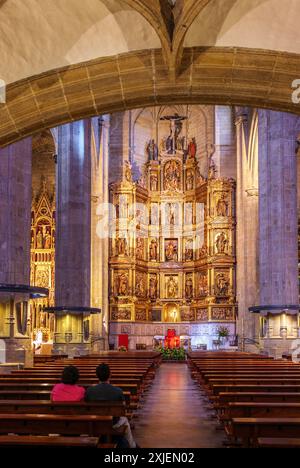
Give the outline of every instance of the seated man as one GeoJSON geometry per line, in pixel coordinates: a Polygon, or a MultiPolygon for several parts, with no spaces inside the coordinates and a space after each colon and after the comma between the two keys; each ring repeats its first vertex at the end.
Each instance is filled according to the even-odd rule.
{"type": "MultiPolygon", "coordinates": [[[[110,375],[110,370],[109,366],[105,364],[100,364],[96,370],[96,374],[98,378],[100,383],[94,386],[87,389],[85,399],[87,402],[96,401],[124,401],[125,399],[122,389],[118,387],[114,386],[109,383],[110,375]]],[[[132,435],[130,425],[128,419],[125,417],[121,417],[114,423],[114,430],[123,429],[125,426],[125,431],[124,435],[128,442],[130,448],[135,448],[137,447],[132,435]]]]}

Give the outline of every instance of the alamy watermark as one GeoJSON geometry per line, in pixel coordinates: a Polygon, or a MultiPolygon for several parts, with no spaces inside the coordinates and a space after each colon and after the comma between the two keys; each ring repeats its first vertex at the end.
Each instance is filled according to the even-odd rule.
{"type": "Polygon", "coordinates": [[[203,203],[185,203],[184,206],[180,203],[173,202],[151,203],[150,206],[140,203],[128,204],[126,195],[120,195],[118,206],[111,203],[100,203],[97,207],[96,212],[98,219],[96,231],[99,238],[104,239],[110,238],[111,239],[118,237],[123,238],[131,237],[144,238],[161,236],[166,238],[175,236],[184,231],[193,231],[196,225],[199,241],[204,240],[205,207],[203,203]]]}

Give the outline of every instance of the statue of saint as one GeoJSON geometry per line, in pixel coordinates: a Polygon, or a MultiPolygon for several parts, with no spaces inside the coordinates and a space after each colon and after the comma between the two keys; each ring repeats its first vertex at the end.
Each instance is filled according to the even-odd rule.
{"type": "Polygon", "coordinates": [[[199,295],[202,296],[206,296],[208,293],[208,277],[206,273],[201,273],[199,276],[198,285],[199,295]]]}
{"type": "Polygon", "coordinates": [[[186,186],[187,190],[193,190],[194,188],[194,178],[193,171],[190,170],[188,171],[187,172],[186,186]]]}
{"type": "Polygon", "coordinates": [[[51,250],[51,235],[47,229],[45,236],[44,243],[44,248],[49,250],[50,248],[51,250]]]}
{"type": "Polygon", "coordinates": [[[193,281],[191,277],[188,277],[186,281],[185,288],[185,295],[186,299],[191,300],[193,296],[193,281]]]}
{"type": "Polygon", "coordinates": [[[178,295],[178,286],[177,281],[173,278],[175,277],[170,277],[167,283],[167,297],[171,299],[172,298],[176,298],[178,295]]]}
{"type": "Polygon", "coordinates": [[[157,280],[156,276],[151,276],[149,286],[149,296],[151,300],[155,300],[157,297],[157,280]]]}
{"type": "Polygon", "coordinates": [[[166,261],[178,261],[178,255],[177,246],[177,242],[172,240],[168,242],[165,249],[165,253],[166,261]]]}
{"type": "Polygon", "coordinates": [[[216,295],[219,296],[227,296],[229,291],[230,284],[228,275],[225,274],[225,273],[221,273],[217,275],[216,282],[216,295]]]}
{"type": "Polygon", "coordinates": [[[124,273],[118,276],[118,295],[123,296],[129,295],[128,294],[128,276],[124,273]]]}
{"type": "Polygon", "coordinates": [[[181,177],[179,165],[176,161],[172,160],[165,165],[164,176],[164,189],[168,191],[179,191],[180,189],[180,185],[181,177]]]}
{"type": "Polygon", "coordinates": [[[188,261],[192,261],[193,259],[193,242],[192,240],[188,240],[186,243],[185,250],[185,260],[188,261]]]}
{"type": "Polygon", "coordinates": [[[188,158],[195,159],[196,157],[197,150],[196,139],[194,138],[193,137],[188,146],[188,158]]]}
{"type": "Polygon", "coordinates": [[[116,245],[117,255],[123,255],[127,256],[128,254],[127,243],[127,239],[122,237],[121,237],[116,240],[116,245]]]}
{"type": "Polygon", "coordinates": [[[145,290],[144,279],[142,275],[138,275],[137,277],[136,288],[136,296],[139,297],[144,297],[145,295],[145,290]]]}
{"type": "Polygon", "coordinates": [[[158,179],[156,174],[152,174],[150,178],[150,190],[153,191],[157,191],[158,189],[158,179]]]}
{"type": "Polygon", "coordinates": [[[40,228],[37,234],[37,249],[43,249],[43,236],[42,231],[40,228]]]}
{"type": "Polygon", "coordinates": [[[147,146],[148,160],[151,161],[157,161],[158,159],[158,147],[156,144],[154,139],[151,139],[147,146]]]}
{"type": "Polygon", "coordinates": [[[141,261],[144,257],[144,239],[140,237],[137,238],[136,251],[136,256],[138,260],[139,258],[141,261]]]}
{"type": "Polygon", "coordinates": [[[221,217],[227,217],[228,213],[228,203],[225,192],[223,193],[221,197],[218,201],[217,206],[217,215],[221,217]]]}
{"type": "Polygon", "coordinates": [[[158,253],[158,243],[156,239],[152,239],[150,245],[150,261],[157,261],[158,253]]]}
{"type": "Polygon", "coordinates": [[[216,245],[217,253],[220,254],[225,254],[226,249],[228,244],[228,241],[226,236],[224,232],[222,232],[217,236],[216,241],[216,245]]]}

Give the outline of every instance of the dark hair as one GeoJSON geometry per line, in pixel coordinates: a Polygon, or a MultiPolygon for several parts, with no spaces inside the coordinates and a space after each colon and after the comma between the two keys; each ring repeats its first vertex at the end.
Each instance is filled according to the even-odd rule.
{"type": "Polygon", "coordinates": [[[96,370],[96,374],[100,382],[105,382],[109,379],[110,375],[110,367],[106,364],[102,363],[102,364],[98,366],[96,370]]]}
{"type": "Polygon", "coordinates": [[[80,377],[79,371],[78,371],[77,367],[73,366],[68,366],[66,367],[65,367],[62,373],[62,383],[66,384],[67,385],[75,385],[78,381],[80,377]]]}

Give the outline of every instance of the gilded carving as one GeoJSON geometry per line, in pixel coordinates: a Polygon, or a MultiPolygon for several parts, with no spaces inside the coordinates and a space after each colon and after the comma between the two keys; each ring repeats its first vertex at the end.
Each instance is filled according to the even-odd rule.
{"type": "Polygon", "coordinates": [[[123,320],[130,321],[131,319],[131,310],[129,309],[116,309],[116,308],[112,310],[112,320],[123,320]]]}
{"type": "Polygon", "coordinates": [[[180,191],[181,181],[181,170],[179,162],[178,162],[174,160],[171,160],[166,163],[164,170],[164,190],[169,191],[180,191]]]}
{"type": "Polygon", "coordinates": [[[205,322],[209,320],[209,313],[208,309],[198,309],[196,313],[196,321],[203,322],[205,322]]]}
{"type": "Polygon", "coordinates": [[[167,262],[172,261],[178,261],[178,239],[168,239],[167,241],[166,239],[165,250],[165,259],[167,262]]]}
{"type": "Polygon", "coordinates": [[[223,231],[216,236],[215,244],[216,248],[216,253],[219,254],[226,254],[228,249],[228,245],[229,243],[226,235],[223,231]]]}
{"type": "Polygon", "coordinates": [[[167,278],[166,283],[166,297],[169,299],[174,299],[178,297],[179,288],[178,285],[178,277],[176,276],[171,276],[167,278]]]}
{"type": "Polygon", "coordinates": [[[227,296],[229,295],[230,283],[230,277],[229,273],[225,272],[220,272],[215,275],[215,292],[216,296],[220,297],[221,296],[227,296]]]}
{"type": "Polygon", "coordinates": [[[145,310],[138,310],[140,309],[136,310],[135,317],[137,321],[147,321],[147,311],[145,310]]]}

